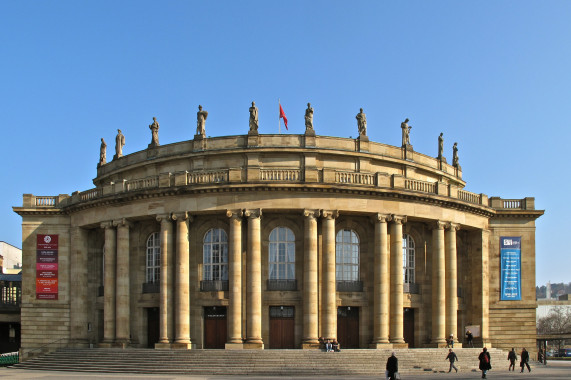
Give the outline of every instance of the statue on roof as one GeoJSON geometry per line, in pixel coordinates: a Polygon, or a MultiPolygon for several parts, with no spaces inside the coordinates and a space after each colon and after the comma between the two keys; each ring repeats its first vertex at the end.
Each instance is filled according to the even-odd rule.
{"type": "Polygon", "coordinates": [[[252,101],[252,105],[249,109],[250,114],[249,123],[249,131],[255,133],[257,133],[258,129],[258,109],[255,105],[255,101],[252,101]]]}
{"type": "Polygon", "coordinates": [[[454,167],[459,167],[459,162],[457,142],[455,142],[453,146],[453,163],[452,163],[454,167]]]}
{"type": "Polygon", "coordinates": [[[442,159],[443,157],[443,143],[444,145],[443,133],[441,132],[438,138],[438,159],[442,159]]]}
{"type": "Polygon", "coordinates": [[[100,153],[100,157],[99,166],[105,165],[106,163],[106,151],[107,145],[104,139],[102,138],[101,137],[100,153]]]}
{"type": "Polygon", "coordinates": [[[159,138],[158,136],[159,124],[156,119],[156,117],[153,117],[153,122],[149,127],[149,128],[152,132],[152,138],[151,142],[148,146],[148,148],[153,148],[159,146],[159,138]]]}
{"type": "Polygon", "coordinates": [[[204,110],[203,109],[201,105],[198,106],[199,111],[197,113],[197,126],[196,135],[200,135],[205,138],[205,124],[208,114],[208,112],[204,110]]]}
{"type": "Polygon", "coordinates": [[[410,143],[410,131],[412,127],[408,125],[409,120],[407,117],[404,122],[401,123],[402,135],[402,146],[405,147],[408,145],[412,145],[410,143]]]}
{"type": "Polygon", "coordinates": [[[125,144],[125,138],[120,129],[117,129],[118,133],[116,137],[116,142],[115,149],[116,153],[114,156],[114,160],[123,156],[122,151],[122,149],[125,144]]]}
{"type": "Polygon", "coordinates": [[[367,124],[366,115],[363,111],[363,108],[360,108],[360,111],[356,116],[358,127],[358,131],[360,136],[366,136],[367,124]]]}
{"type": "Polygon", "coordinates": [[[312,108],[310,103],[307,103],[307,108],[305,112],[305,121],[306,133],[309,131],[313,130],[313,119],[314,109],[312,108]]]}

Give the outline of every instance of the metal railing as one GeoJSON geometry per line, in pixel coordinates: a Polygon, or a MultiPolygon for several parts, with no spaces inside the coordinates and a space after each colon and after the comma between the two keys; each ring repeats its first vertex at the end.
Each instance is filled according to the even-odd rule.
{"type": "Polygon", "coordinates": [[[363,290],[363,282],[361,281],[336,281],[336,288],[337,292],[362,292],[363,290]]]}
{"type": "Polygon", "coordinates": [[[213,291],[225,291],[229,290],[229,283],[226,279],[225,281],[221,280],[204,280],[200,282],[200,291],[204,292],[213,291]]]}
{"type": "Polygon", "coordinates": [[[403,291],[404,293],[415,294],[419,294],[420,292],[420,288],[419,284],[415,283],[403,283],[403,291]]]}
{"type": "Polygon", "coordinates": [[[274,279],[270,279],[268,280],[267,281],[267,290],[270,291],[296,291],[297,289],[297,280],[284,280],[274,279]]]}
{"type": "Polygon", "coordinates": [[[147,293],[160,293],[160,283],[154,282],[143,283],[142,286],[142,293],[146,294],[147,293]]]}

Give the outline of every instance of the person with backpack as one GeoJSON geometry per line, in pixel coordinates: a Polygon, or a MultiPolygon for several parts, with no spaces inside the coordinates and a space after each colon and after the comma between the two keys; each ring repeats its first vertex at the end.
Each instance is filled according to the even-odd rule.
{"type": "Polygon", "coordinates": [[[528,371],[531,372],[531,369],[529,365],[529,355],[528,350],[527,352],[525,348],[522,349],[520,367],[521,367],[521,371],[523,374],[524,368],[524,366],[527,366],[528,371]]]}
{"type": "Polygon", "coordinates": [[[510,362],[509,369],[508,367],[508,371],[515,371],[515,363],[517,359],[517,356],[513,347],[512,350],[508,353],[508,357],[507,358],[510,362]]]}
{"type": "Polygon", "coordinates": [[[491,369],[492,368],[491,364],[490,355],[486,347],[484,347],[482,352],[480,353],[478,358],[479,360],[479,368],[482,372],[482,378],[485,379],[486,377],[487,371],[491,369]]]}

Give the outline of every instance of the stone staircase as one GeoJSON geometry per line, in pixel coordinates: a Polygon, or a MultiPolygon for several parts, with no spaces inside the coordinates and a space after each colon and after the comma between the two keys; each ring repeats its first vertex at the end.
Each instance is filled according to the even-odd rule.
{"type": "MultiPolygon", "coordinates": [[[[169,351],[131,348],[127,349],[67,349],[59,350],[40,356],[29,359],[12,367],[23,369],[117,373],[212,375],[295,376],[337,376],[384,375],[386,361],[393,350],[371,350],[365,349],[343,350],[337,354],[314,350],[207,350],[169,351]]],[[[399,372],[407,374],[448,371],[449,365],[445,359],[449,349],[394,349],[399,361],[399,372]]],[[[477,371],[480,348],[460,348],[455,351],[459,359],[457,366],[461,372],[477,371]]],[[[490,349],[492,360],[492,366],[507,365],[507,353],[497,349],[490,349]]]]}

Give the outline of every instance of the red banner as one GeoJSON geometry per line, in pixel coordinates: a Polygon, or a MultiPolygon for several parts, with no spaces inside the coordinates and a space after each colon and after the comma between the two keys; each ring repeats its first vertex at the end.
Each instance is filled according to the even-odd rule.
{"type": "Polygon", "coordinates": [[[45,235],[37,234],[37,241],[36,280],[36,299],[51,300],[58,300],[58,235],[45,235]]]}

